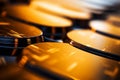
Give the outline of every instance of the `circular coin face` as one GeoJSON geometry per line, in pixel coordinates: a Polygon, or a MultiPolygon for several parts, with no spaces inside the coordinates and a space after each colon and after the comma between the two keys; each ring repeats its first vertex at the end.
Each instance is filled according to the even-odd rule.
{"type": "Polygon", "coordinates": [[[30,7],[40,11],[47,11],[49,13],[57,14],[58,15],[67,17],[71,18],[84,19],[90,19],[91,15],[92,14],[82,11],[77,11],[69,9],[57,4],[51,2],[43,1],[32,1],[30,5],[30,7]]]}
{"type": "Polygon", "coordinates": [[[43,39],[42,34],[43,34],[41,30],[33,26],[27,25],[20,22],[15,21],[10,19],[4,18],[0,21],[0,50],[1,54],[5,55],[10,54],[15,54],[17,50],[18,51],[20,49],[22,49],[30,44],[41,42],[43,41],[43,39]]]}
{"type": "MultiPolygon", "coordinates": [[[[82,80],[89,80],[93,79],[100,80],[108,80],[113,78],[110,76],[106,78],[104,77],[108,76],[109,73],[103,73],[109,68],[110,70],[117,69],[115,68],[119,69],[118,62],[113,60],[109,59],[99,56],[94,55],[90,53],[76,48],[67,43],[48,42],[42,42],[44,43],[39,43],[30,45],[25,48],[24,49],[22,53],[23,57],[21,59],[19,63],[19,65],[21,65],[25,67],[29,70],[31,70],[35,73],[41,72],[50,76],[56,80],[69,80],[73,79],[82,80]],[[88,73],[90,72],[91,74],[88,73]]],[[[116,73],[118,74],[118,70],[116,73]]]]}
{"type": "Polygon", "coordinates": [[[70,20],[57,16],[50,14],[40,11],[38,11],[29,7],[30,6],[24,5],[12,5],[7,7],[6,6],[7,16],[8,16],[17,20],[31,24],[42,26],[48,26],[52,27],[50,26],[55,27],[67,27],[68,25],[68,27],[72,24],[70,20]]]}
{"type": "Polygon", "coordinates": [[[110,22],[99,20],[94,20],[90,22],[90,27],[97,32],[98,32],[107,36],[114,38],[120,39],[120,24],[119,26],[120,23],[115,21],[113,22],[114,21],[110,22]]]}
{"type": "Polygon", "coordinates": [[[120,49],[119,51],[120,45],[120,40],[108,37],[94,32],[90,30],[74,30],[68,33],[67,34],[68,40],[69,38],[68,43],[78,48],[83,49],[86,51],[91,52],[95,54],[110,58],[114,58],[115,59],[120,60],[119,57],[120,59],[120,49]]]}
{"type": "Polygon", "coordinates": [[[27,38],[41,36],[43,34],[41,30],[33,26],[22,23],[11,19],[5,18],[3,18],[0,22],[0,36],[5,36],[17,38],[27,38]]]}

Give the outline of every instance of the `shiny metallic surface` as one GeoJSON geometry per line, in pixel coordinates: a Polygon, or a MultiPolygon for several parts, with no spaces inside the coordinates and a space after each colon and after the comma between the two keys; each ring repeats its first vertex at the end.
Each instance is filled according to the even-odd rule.
{"type": "Polygon", "coordinates": [[[102,34],[105,34],[107,36],[111,36],[109,37],[120,39],[120,28],[119,21],[113,21],[115,22],[111,21],[112,22],[108,21],[96,20],[90,22],[90,26],[93,30],[102,34]]]}
{"type": "Polygon", "coordinates": [[[120,40],[119,35],[120,17],[119,13],[120,13],[120,0],[0,0],[0,80],[120,80],[120,40]]]}
{"type": "Polygon", "coordinates": [[[58,27],[61,26],[59,27],[70,26],[71,25],[71,21],[68,20],[54,15],[51,15],[47,13],[40,11],[42,12],[33,9],[26,5],[12,5],[14,6],[10,6],[6,7],[7,15],[13,18],[15,18],[27,23],[27,22],[32,24],[36,24],[44,26],[54,26],[58,27]],[[28,13],[25,13],[26,12],[28,13]]]}
{"type": "Polygon", "coordinates": [[[26,70],[27,69],[21,68],[17,65],[15,64],[10,64],[8,65],[0,66],[0,72],[1,70],[0,76],[0,80],[51,80],[51,79],[43,77],[44,76],[39,76],[32,73],[31,72],[26,70]]]}
{"type": "Polygon", "coordinates": [[[45,41],[54,41],[58,42],[56,41],[61,40],[65,37],[65,35],[71,26],[72,24],[72,22],[68,19],[55,15],[46,13],[47,12],[42,11],[38,11],[34,9],[27,5],[12,5],[14,6],[9,6],[6,8],[7,16],[8,17],[24,23],[25,23],[36,26],[39,28],[43,31],[43,34],[46,38],[47,37],[45,41]],[[27,11],[27,13],[24,12],[27,11]]]}
{"type": "Polygon", "coordinates": [[[92,16],[91,13],[85,12],[81,10],[82,11],[78,11],[70,9],[69,9],[58,4],[53,3],[48,1],[32,1],[29,6],[34,9],[40,12],[41,11],[43,11],[50,14],[60,16],[68,19],[72,21],[73,24],[71,25],[72,29],[81,28],[88,28],[88,23],[90,18],[91,19],[92,16]]]}
{"type": "Polygon", "coordinates": [[[65,16],[70,18],[83,19],[90,19],[91,18],[91,14],[83,11],[77,11],[69,9],[66,8],[62,6],[51,2],[45,1],[33,1],[30,3],[30,7],[40,11],[46,11],[48,13],[54,14],[62,16],[65,16]]]}
{"type": "Polygon", "coordinates": [[[45,43],[40,43],[31,45],[27,47],[23,50],[23,58],[22,56],[20,63],[18,64],[25,67],[29,70],[34,72],[38,74],[42,72],[48,74],[46,75],[50,75],[53,77],[59,76],[59,74],[70,77],[71,78],[74,80],[76,79],[77,80],[114,80],[115,77],[119,75],[119,72],[120,66],[119,62],[109,59],[94,55],[88,52],[81,50],[78,49],[66,43],[62,43],[48,42],[43,42],[45,43]],[[35,71],[37,70],[38,72],[35,71]]]}
{"type": "MultiPolygon", "coordinates": [[[[1,31],[4,31],[5,32],[4,30],[6,30],[7,32],[11,32],[11,34],[13,33],[14,34],[16,33],[17,34],[21,35],[21,37],[16,37],[16,38],[29,38],[29,37],[36,37],[39,36],[43,34],[43,32],[39,29],[34,26],[31,26],[14,20],[16,20],[8,19],[8,18],[1,18],[1,21],[9,24],[0,24],[1,31]],[[34,33],[30,33],[34,31],[34,33]],[[10,30],[10,31],[7,31],[7,30],[10,30]],[[23,29],[22,31],[21,29],[23,29]],[[3,30],[2,30],[3,29],[3,30]],[[27,30],[26,30],[27,29],[27,30]]],[[[9,35],[9,36],[12,36],[12,35],[9,35]]],[[[0,23],[2,23],[0,22],[0,23]]],[[[14,37],[14,36],[13,36],[14,37]]]]}
{"type": "Polygon", "coordinates": [[[120,49],[119,51],[120,47],[120,40],[112,38],[102,35],[98,33],[92,32],[94,31],[86,30],[74,30],[68,33],[67,34],[68,39],[69,39],[68,43],[78,48],[83,49],[87,51],[89,51],[95,54],[104,56],[105,57],[113,58],[115,59],[116,57],[116,60],[120,61],[120,49]]]}
{"type": "Polygon", "coordinates": [[[20,51],[25,47],[30,44],[41,42],[43,41],[43,36],[42,36],[43,34],[41,30],[33,26],[28,26],[30,25],[25,24],[9,19],[5,18],[1,18],[2,24],[0,24],[0,53],[1,51],[0,55],[16,55],[18,51],[18,54],[20,54],[19,51],[20,51]],[[3,23],[4,21],[4,25],[3,23]]]}

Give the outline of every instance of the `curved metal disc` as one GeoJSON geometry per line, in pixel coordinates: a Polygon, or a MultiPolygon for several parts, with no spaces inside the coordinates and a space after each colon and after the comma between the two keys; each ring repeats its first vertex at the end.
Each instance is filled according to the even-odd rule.
{"type": "Polygon", "coordinates": [[[118,24],[120,23],[116,23],[116,24],[115,26],[115,23],[111,23],[106,21],[99,20],[95,20],[90,22],[90,27],[94,30],[98,32],[106,35],[114,38],[120,39],[120,25],[117,25],[118,24]]]}
{"type": "Polygon", "coordinates": [[[4,32],[5,33],[4,36],[6,36],[18,38],[28,38],[41,36],[43,33],[41,30],[33,26],[22,23],[11,19],[6,18],[2,18],[2,21],[1,19],[2,22],[0,22],[0,29],[1,32],[0,33],[2,36],[4,32]],[[1,23],[5,23],[3,24],[1,24],[1,23]]]}
{"type": "Polygon", "coordinates": [[[78,48],[83,49],[86,51],[99,55],[105,57],[113,59],[120,61],[120,40],[108,37],[105,36],[94,32],[89,30],[74,30],[72,31],[68,33],[67,32],[67,36],[69,39],[69,44],[70,44],[78,48]]]}
{"type": "MultiPolygon", "coordinates": [[[[20,62],[22,63],[26,62],[25,65],[26,68],[31,70],[36,73],[38,73],[34,70],[41,71],[48,73],[53,76],[57,76],[57,74],[63,75],[67,75],[65,76],[72,78],[74,80],[74,79],[79,80],[92,80],[90,79],[99,80],[108,80],[113,78],[110,75],[108,79],[104,77],[108,75],[108,74],[103,72],[105,71],[109,68],[111,70],[115,69],[119,69],[118,62],[116,61],[105,58],[91,54],[85,51],[81,50],[78,49],[66,43],[62,43],[48,42],[43,42],[45,43],[40,43],[31,45],[24,48],[23,52],[23,56],[20,62]],[[54,74],[55,72],[56,74],[54,74]]],[[[116,74],[118,73],[117,71],[116,74]]],[[[22,65],[24,65],[23,63],[22,65]]]]}
{"type": "Polygon", "coordinates": [[[67,17],[81,19],[86,19],[84,20],[89,19],[91,18],[91,14],[86,12],[81,11],[77,11],[69,9],[66,8],[60,5],[55,4],[55,3],[44,1],[32,1],[30,5],[30,7],[40,11],[46,11],[46,12],[55,14],[67,17]]]}
{"type": "Polygon", "coordinates": [[[8,16],[14,18],[15,18],[24,22],[31,23],[32,24],[36,24],[41,26],[45,26],[60,27],[66,27],[71,25],[72,24],[70,20],[57,16],[53,15],[40,11],[35,10],[26,5],[13,5],[6,7],[7,15],[8,16]]]}
{"type": "Polygon", "coordinates": [[[29,45],[30,44],[41,42],[43,41],[43,32],[39,29],[33,26],[27,25],[20,22],[15,21],[10,19],[5,18],[2,18],[1,22],[0,20],[1,25],[0,23],[0,53],[1,51],[0,55],[13,55],[20,54],[23,48],[29,45]]]}
{"type": "Polygon", "coordinates": [[[20,22],[15,21],[10,19],[4,18],[1,19],[6,23],[10,23],[8,24],[2,25],[1,23],[0,28],[0,35],[1,33],[0,38],[1,38],[0,41],[1,41],[0,44],[4,44],[2,45],[6,44],[7,47],[7,44],[10,44],[14,46],[16,44],[15,40],[18,40],[17,44],[19,48],[20,47],[24,47],[21,45],[27,45],[33,43],[39,42],[42,41],[42,36],[43,32],[39,29],[33,26],[27,25],[20,22]]]}

